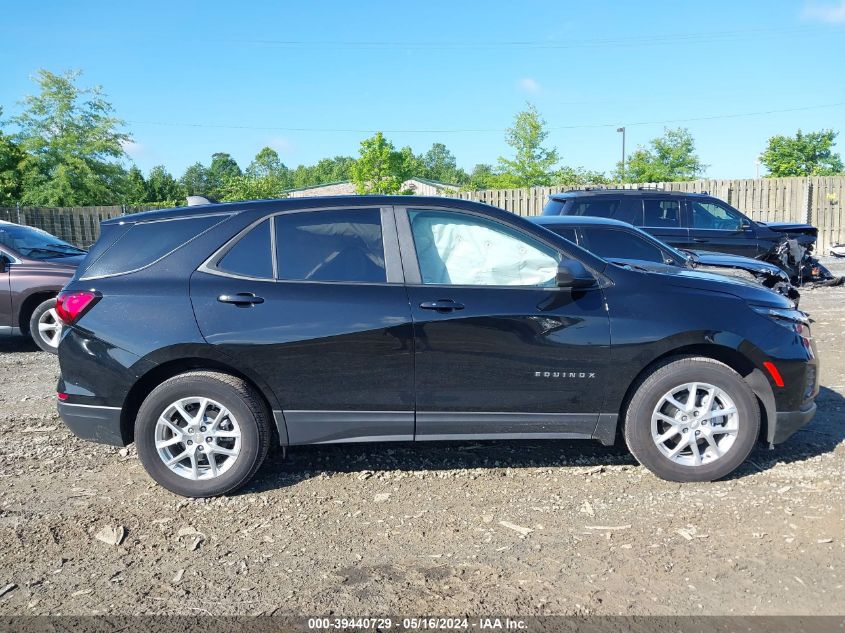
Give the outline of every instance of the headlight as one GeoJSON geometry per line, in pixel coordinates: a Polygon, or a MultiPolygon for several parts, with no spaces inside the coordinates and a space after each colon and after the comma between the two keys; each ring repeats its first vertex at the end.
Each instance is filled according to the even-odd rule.
{"type": "Polygon", "coordinates": [[[793,324],[809,325],[809,318],[807,314],[795,308],[781,308],[757,305],[749,305],[756,312],[770,318],[791,329],[794,329],[793,324]]]}
{"type": "Polygon", "coordinates": [[[800,337],[802,344],[809,354],[811,359],[814,355],[811,340],[811,335],[809,325],[809,318],[807,314],[794,308],[777,308],[750,304],[750,307],[756,312],[770,318],[776,323],[796,334],[800,337]]]}

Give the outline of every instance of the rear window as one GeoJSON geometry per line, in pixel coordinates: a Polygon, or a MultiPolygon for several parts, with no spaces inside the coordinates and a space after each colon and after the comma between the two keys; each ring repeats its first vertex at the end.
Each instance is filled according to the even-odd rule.
{"type": "MultiPolygon", "coordinates": [[[[215,215],[138,223],[130,226],[128,230],[121,234],[104,251],[95,245],[89,256],[101,253],[98,259],[86,267],[82,279],[101,277],[126,273],[146,267],[174,251],[197,236],[228,217],[223,215],[215,215]]],[[[110,230],[107,240],[115,233],[110,230]]]]}
{"type": "Polygon", "coordinates": [[[387,282],[381,224],[381,214],[379,209],[343,209],[280,214],[275,217],[277,272],[279,279],[297,281],[382,283],[387,282]]]}
{"type": "Polygon", "coordinates": [[[545,205],[541,215],[550,216],[564,215],[563,209],[567,201],[568,200],[562,200],[550,198],[545,205]]]}
{"type": "Polygon", "coordinates": [[[599,217],[608,218],[614,218],[622,202],[620,198],[611,198],[610,197],[589,197],[576,200],[567,210],[566,215],[599,217]]]}

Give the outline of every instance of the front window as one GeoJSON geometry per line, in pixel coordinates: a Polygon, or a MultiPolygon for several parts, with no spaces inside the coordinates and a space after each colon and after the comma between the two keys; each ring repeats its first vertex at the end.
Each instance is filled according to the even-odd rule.
{"type": "Polygon", "coordinates": [[[691,201],[692,228],[739,231],[741,228],[744,220],[743,216],[731,208],[713,201],[691,201]]]}
{"type": "Polygon", "coordinates": [[[23,257],[40,260],[55,259],[80,255],[86,252],[39,229],[22,225],[0,223],[0,244],[8,248],[23,257]]]}
{"type": "Polygon", "coordinates": [[[561,255],[554,249],[505,225],[471,215],[434,211],[410,210],[409,216],[422,280],[424,284],[496,286],[553,286],[561,255]]]}
{"type": "Polygon", "coordinates": [[[623,230],[609,228],[589,227],[582,227],[581,232],[584,239],[582,246],[593,253],[605,259],[610,260],[620,259],[645,261],[663,263],[664,259],[662,251],[643,237],[623,230]]]}

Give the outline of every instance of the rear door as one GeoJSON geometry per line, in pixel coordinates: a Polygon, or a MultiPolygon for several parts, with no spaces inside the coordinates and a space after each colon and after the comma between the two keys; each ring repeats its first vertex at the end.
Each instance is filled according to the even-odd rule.
{"type": "Polygon", "coordinates": [[[600,287],[573,291],[555,287],[554,278],[561,253],[546,243],[511,226],[471,212],[413,207],[396,211],[403,263],[414,324],[416,407],[416,440],[439,439],[525,437],[590,437],[594,432],[603,402],[602,382],[608,379],[610,341],[609,322],[600,287]]]}
{"type": "Polygon", "coordinates": [[[271,386],[282,405],[290,444],[368,440],[413,440],[414,413],[411,315],[402,276],[392,209],[346,208],[285,212],[259,221],[209,259],[191,278],[191,295],[199,327],[207,341],[263,378],[271,386]]]}
{"type": "Polygon", "coordinates": [[[680,198],[667,196],[639,197],[631,196],[636,208],[634,225],[649,233],[662,241],[678,248],[690,248],[690,238],[688,229],[683,221],[683,204],[680,198]]]}
{"type": "Polygon", "coordinates": [[[758,245],[752,224],[738,211],[717,199],[709,198],[688,198],[687,202],[691,241],[694,248],[735,254],[753,258],[759,254],[758,245]]]}

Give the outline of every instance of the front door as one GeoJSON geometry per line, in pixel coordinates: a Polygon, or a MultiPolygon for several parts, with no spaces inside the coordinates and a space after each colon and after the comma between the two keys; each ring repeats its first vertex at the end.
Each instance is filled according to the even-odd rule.
{"type": "Polygon", "coordinates": [[[555,248],[512,226],[473,213],[411,208],[397,212],[405,273],[414,324],[416,408],[416,440],[438,439],[528,437],[588,437],[594,432],[602,403],[602,382],[609,379],[609,322],[601,289],[573,290],[557,288],[553,281],[561,255],[555,248]]]}
{"type": "Polygon", "coordinates": [[[758,255],[758,244],[751,223],[735,209],[715,199],[689,199],[687,204],[689,209],[688,215],[690,228],[690,235],[693,247],[697,249],[729,253],[753,258],[758,255]]]}
{"type": "Polygon", "coordinates": [[[345,209],[287,212],[265,219],[237,238],[233,245],[192,275],[191,296],[199,328],[207,341],[267,382],[281,402],[290,444],[368,440],[412,440],[414,419],[411,314],[402,280],[392,209],[345,209]]]}

